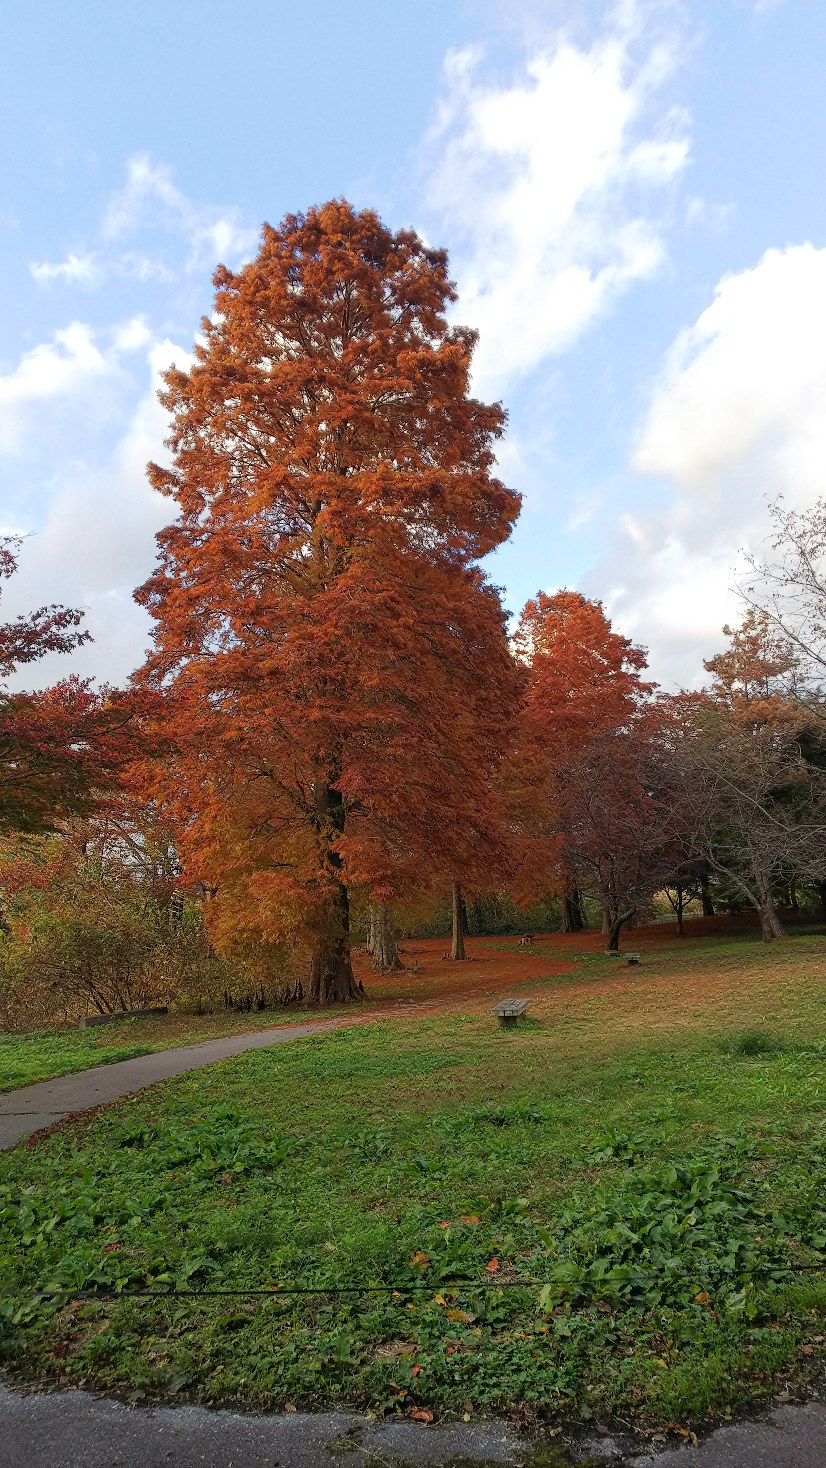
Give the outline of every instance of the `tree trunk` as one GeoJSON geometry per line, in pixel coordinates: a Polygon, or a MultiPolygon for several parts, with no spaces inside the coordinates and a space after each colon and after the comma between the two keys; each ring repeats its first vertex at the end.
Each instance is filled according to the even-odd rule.
{"type": "Polygon", "coordinates": [[[335,835],[344,831],[345,807],[340,791],[333,785],[320,780],[315,789],[318,835],[325,848],[326,873],[330,894],[323,917],[315,937],[311,958],[307,996],[310,1003],[317,1004],[341,1003],[357,998],[364,988],[354,977],[351,963],[349,933],[349,899],[347,887],[341,879],[341,858],[334,844],[335,835]]]}
{"type": "Polygon", "coordinates": [[[677,883],[676,892],[676,901],[675,908],[677,924],[677,934],[682,937],[684,934],[683,920],[684,914],[684,891],[681,885],[677,883]]]}
{"type": "Polygon", "coordinates": [[[707,875],[700,877],[702,913],[706,917],[715,916],[715,909],[713,901],[711,897],[709,879],[707,875]]]}
{"type": "Polygon", "coordinates": [[[311,1004],[331,1004],[347,1002],[358,997],[364,987],[355,980],[351,964],[349,941],[349,901],[346,887],[340,882],[335,885],[328,912],[328,920],[323,930],[317,934],[312,952],[307,997],[311,1004]]]}
{"type": "Polygon", "coordinates": [[[602,910],[601,933],[606,935],[610,932],[611,924],[611,919],[609,910],[606,904],[603,903],[602,910]]]}
{"type": "Polygon", "coordinates": [[[585,927],[584,916],[582,909],[580,892],[576,888],[565,894],[562,905],[561,918],[561,933],[571,933],[583,931],[585,927]]]}
{"type": "Polygon", "coordinates": [[[277,1004],[284,1005],[303,1002],[305,997],[303,979],[297,974],[292,982],[282,983],[279,987],[277,993],[277,1004]]]}
{"type": "Polygon", "coordinates": [[[759,896],[759,905],[758,910],[761,928],[761,935],[764,942],[769,942],[776,938],[786,937],[785,931],[777,914],[769,881],[762,871],[755,872],[757,889],[759,896]]]}
{"type": "Polygon", "coordinates": [[[789,905],[790,909],[795,912],[799,911],[799,903],[795,881],[793,879],[789,885],[789,893],[788,891],[789,905]]]}
{"type": "Polygon", "coordinates": [[[372,955],[375,951],[376,935],[376,904],[371,904],[368,917],[368,928],[366,946],[367,952],[372,955]]]}
{"type": "Polygon", "coordinates": [[[761,931],[761,936],[764,942],[769,942],[777,938],[784,938],[786,934],[775,909],[773,902],[771,899],[768,905],[760,907],[759,912],[761,931]]]}
{"type": "Polygon", "coordinates": [[[761,929],[761,936],[764,942],[769,942],[776,938],[784,938],[786,934],[778,915],[770,893],[767,898],[761,905],[759,909],[759,914],[761,929]]]}
{"type": "Polygon", "coordinates": [[[621,927],[633,917],[634,909],[632,908],[623,913],[618,915],[612,919],[609,919],[607,952],[619,952],[619,940],[621,927]]]}
{"type": "Polygon", "coordinates": [[[390,924],[388,910],[386,904],[378,903],[371,907],[370,921],[373,944],[371,951],[373,956],[372,967],[377,970],[389,971],[401,969],[402,965],[399,960],[397,946],[390,924]]]}
{"type": "Polygon", "coordinates": [[[339,943],[333,943],[318,937],[312,953],[308,987],[308,999],[310,1003],[322,1005],[347,1002],[358,997],[359,990],[354,977],[348,951],[339,943]]]}
{"type": "Polygon", "coordinates": [[[822,913],[826,917],[826,882],[820,882],[816,884],[822,913]]]}
{"type": "Polygon", "coordinates": [[[465,908],[459,882],[454,882],[452,889],[452,937],[451,960],[464,960],[466,956],[464,945],[464,940],[466,928],[466,919],[465,908]]]}

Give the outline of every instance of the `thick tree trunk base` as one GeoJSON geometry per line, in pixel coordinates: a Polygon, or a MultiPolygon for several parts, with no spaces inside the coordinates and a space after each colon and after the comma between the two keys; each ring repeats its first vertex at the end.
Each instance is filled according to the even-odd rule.
{"type": "Polygon", "coordinates": [[[395,972],[403,968],[398,956],[398,951],[386,904],[375,904],[371,909],[370,922],[370,934],[372,942],[369,949],[372,955],[372,968],[384,972],[395,972]]]}
{"type": "Polygon", "coordinates": [[[312,956],[307,993],[307,999],[310,1004],[325,1005],[350,1002],[359,998],[364,991],[362,986],[354,976],[349,954],[317,951],[312,956]]]}
{"type": "Polygon", "coordinates": [[[363,986],[356,981],[349,957],[342,956],[332,961],[320,962],[314,960],[311,966],[307,997],[309,1004],[325,1005],[350,1002],[359,998],[363,991],[363,986]]]}
{"type": "Polygon", "coordinates": [[[392,952],[388,949],[384,951],[374,950],[372,962],[372,968],[383,973],[400,972],[404,970],[404,966],[400,960],[394,942],[392,942],[392,952]]]}
{"type": "Polygon", "coordinates": [[[759,910],[762,940],[767,943],[787,936],[786,932],[781,923],[773,906],[759,910]]]}
{"type": "Polygon", "coordinates": [[[761,926],[761,935],[764,942],[769,942],[777,938],[784,938],[786,934],[778,916],[770,883],[764,871],[757,871],[756,876],[756,887],[759,900],[758,912],[761,926]]]}

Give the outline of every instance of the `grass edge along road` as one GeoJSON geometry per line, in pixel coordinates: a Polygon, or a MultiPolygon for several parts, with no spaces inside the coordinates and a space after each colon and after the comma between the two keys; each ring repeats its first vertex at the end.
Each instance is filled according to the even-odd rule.
{"type": "Polygon", "coordinates": [[[184,1397],[256,1408],[338,1406],[432,1414],[480,1409],[683,1424],[732,1411],[793,1381],[821,1357],[826,1306],[826,1150],[822,1081],[826,1017],[821,940],[806,939],[767,955],[758,945],[717,944],[641,972],[585,964],[583,977],[535,986],[534,1019],[511,1034],[496,1031],[485,1013],[382,1020],[257,1052],[165,1084],[0,1160],[0,1285],[3,1353],[16,1370],[142,1397],[184,1397]],[[179,1296],[41,1302],[25,1293],[35,1290],[184,1290],[179,1296]],[[290,1296],[288,1285],[318,1292],[290,1296]]]}

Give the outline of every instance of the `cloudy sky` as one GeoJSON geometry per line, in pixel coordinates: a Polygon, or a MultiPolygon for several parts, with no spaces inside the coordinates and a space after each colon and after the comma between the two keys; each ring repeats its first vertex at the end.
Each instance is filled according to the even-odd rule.
{"type": "MultiPolygon", "coordinates": [[[[341,194],[448,247],[460,295],[455,317],[480,329],[475,389],[510,409],[501,473],[525,495],[521,524],[489,567],[514,612],[539,588],[573,586],[602,599],[620,628],[649,647],[654,674],[667,684],[695,682],[734,609],[729,589],[743,551],[760,551],[772,497],[806,505],[823,492],[826,457],[826,5],[807,0],[305,0],[6,0],[0,198],[4,330],[0,339],[0,528],[27,533],[20,573],[5,591],[6,615],[48,600],[85,606],[95,643],[72,657],[72,671],[122,680],[141,659],[149,630],[130,593],[153,567],[155,533],[169,512],[145,484],[144,463],[163,454],[164,416],[155,399],[158,371],[187,355],[219,260],[235,266],[254,252],[260,223],[341,194]]],[[[69,671],[67,659],[41,664],[41,682],[69,671]]]]}

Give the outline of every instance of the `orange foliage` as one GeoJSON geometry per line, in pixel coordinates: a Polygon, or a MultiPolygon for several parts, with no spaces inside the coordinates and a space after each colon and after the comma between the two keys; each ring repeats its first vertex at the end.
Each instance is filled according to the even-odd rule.
{"type": "Polygon", "coordinates": [[[601,899],[612,923],[642,892],[644,877],[639,858],[639,845],[647,841],[656,812],[648,809],[648,756],[646,699],[653,686],[641,678],[646,665],[643,651],[614,631],[600,604],[568,590],[552,596],[541,593],[526,605],[515,638],[516,653],[529,669],[521,726],[514,763],[513,784],[521,845],[520,894],[523,899],[553,891],[564,898],[582,883],[601,899]]]}
{"type": "Polygon", "coordinates": [[[162,400],[173,416],[171,469],[150,466],[153,485],[177,502],[178,519],[159,535],[160,565],[138,595],[156,619],[155,650],[142,676],[167,692],[166,726],[176,742],[176,756],[155,772],[156,790],[178,819],[187,873],[217,895],[211,907],[214,931],[226,944],[234,938],[304,939],[312,945],[310,997],[337,1000],[355,994],[348,945],[348,893],[358,883],[379,899],[493,858],[499,832],[491,776],[507,740],[515,680],[498,596],[476,562],[508,537],[520,500],[492,475],[494,443],[503,430],[504,412],[467,394],[474,333],[446,325],[445,308],[454,298],[444,252],[430,250],[409,230],[391,234],[373,213],[336,201],[264,229],[260,255],[237,274],[219,268],[214,317],[205,322],[192,371],[169,370],[162,400]]]}

